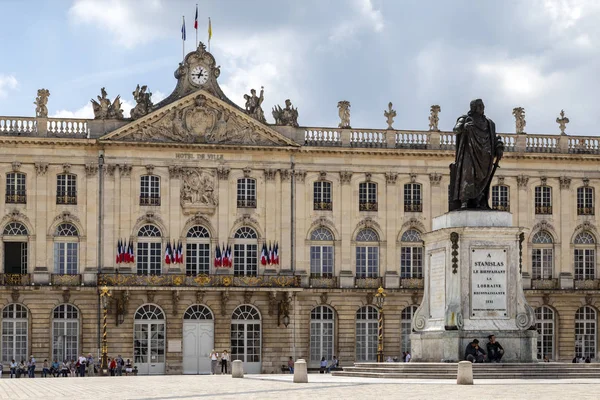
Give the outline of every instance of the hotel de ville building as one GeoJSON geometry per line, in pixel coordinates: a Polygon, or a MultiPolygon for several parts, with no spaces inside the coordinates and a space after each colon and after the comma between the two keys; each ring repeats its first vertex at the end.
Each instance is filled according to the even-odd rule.
{"type": "MultiPolygon", "coordinates": [[[[379,309],[373,296],[381,285],[385,289],[383,342],[385,357],[397,357],[410,349],[411,320],[423,294],[423,234],[431,230],[431,219],[448,211],[449,164],[454,160],[454,134],[437,129],[439,106],[431,106],[429,130],[409,131],[392,129],[393,109],[389,107],[389,129],[352,129],[348,101],[339,101],[339,127],[298,126],[298,112],[290,100],[271,110],[276,124],[266,123],[262,90],[245,95],[245,107],[237,107],[218,86],[220,69],[202,43],[175,70],[175,91],[155,105],[145,86],[135,88],[132,118],[124,118],[119,97],[109,99],[104,87],[94,104],[95,119],[48,118],[48,90],[39,89],[35,116],[0,116],[0,287],[1,361],[5,366],[13,359],[74,359],[81,353],[99,355],[105,318],[108,355],[131,358],[141,374],[194,374],[210,372],[209,352],[227,349],[234,359],[242,360],[246,373],[277,373],[290,357],[306,359],[310,367],[317,367],[321,358],[338,357],[342,366],[377,357],[379,309]]],[[[600,138],[566,135],[564,114],[557,119],[563,134],[524,134],[523,109],[516,108],[516,133],[501,133],[505,148],[501,168],[492,181],[490,207],[512,213],[514,224],[528,228],[521,245],[523,283],[528,303],[535,309],[539,358],[568,362],[575,356],[598,357],[598,318],[600,299],[598,260],[600,229],[595,210],[600,208],[600,138]]]]}

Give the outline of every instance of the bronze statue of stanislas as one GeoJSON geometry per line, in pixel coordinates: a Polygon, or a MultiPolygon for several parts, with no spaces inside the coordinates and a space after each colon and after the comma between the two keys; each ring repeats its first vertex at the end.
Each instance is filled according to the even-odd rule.
{"type": "Polygon", "coordinates": [[[502,140],[496,133],[494,122],[484,115],[484,105],[482,99],[477,99],[470,102],[470,111],[465,115],[459,117],[453,130],[456,135],[456,147],[455,162],[450,167],[449,211],[471,209],[490,210],[488,202],[491,181],[503,154],[504,146],[502,140]]]}

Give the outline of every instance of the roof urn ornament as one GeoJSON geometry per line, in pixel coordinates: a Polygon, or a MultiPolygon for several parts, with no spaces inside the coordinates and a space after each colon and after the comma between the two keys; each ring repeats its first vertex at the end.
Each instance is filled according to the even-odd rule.
{"type": "Polygon", "coordinates": [[[429,130],[432,131],[439,131],[438,125],[439,121],[439,112],[441,112],[441,107],[438,105],[433,105],[430,107],[429,126],[429,130]]]}
{"type": "Polygon", "coordinates": [[[48,111],[47,106],[48,98],[50,94],[49,90],[41,88],[43,89],[38,89],[37,95],[36,99],[34,103],[36,106],[36,117],[41,118],[48,118],[48,111]]]}
{"type": "Polygon", "coordinates": [[[256,90],[251,88],[250,95],[246,94],[244,96],[245,101],[246,99],[245,108],[247,113],[252,117],[257,120],[266,124],[266,120],[264,116],[264,112],[261,106],[264,99],[264,87],[261,86],[260,96],[256,96],[256,90]]]}
{"type": "Polygon", "coordinates": [[[556,118],[556,122],[559,124],[559,128],[561,131],[561,135],[566,135],[565,131],[566,127],[566,123],[567,124],[571,121],[565,115],[564,110],[561,110],[560,114],[560,118],[556,118]]]}
{"type": "Polygon", "coordinates": [[[141,86],[138,84],[134,92],[132,92],[134,99],[137,103],[135,107],[130,111],[131,118],[135,120],[144,116],[148,114],[151,110],[153,106],[151,99],[152,93],[150,92],[146,92],[147,86],[145,85],[141,86]]]}
{"type": "Polygon", "coordinates": [[[272,110],[272,114],[275,120],[275,124],[278,125],[298,127],[299,126],[297,120],[298,116],[298,112],[297,108],[293,107],[290,99],[285,99],[285,108],[282,108],[278,105],[274,106],[272,110]]]}
{"type": "Polygon", "coordinates": [[[343,100],[338,102],[338,113],[341,121],[339,125],[339,128],[351,128],[350,123],[350,102],[348,101],[343,100]]]}
{"type": "Polygon", "coordinates": [[[392,124],[393,126],[394,119],[397,115],[396,111],[392,109],[393,105],[392,102],[389,102],[387,111],[384,111],[384,116],[385,116],[387,120],[386,121],[388,125],[387,129],[392,131],[393,127],[392,124]]]}
{"type": "Polygon", "coordinates": [[[107,92],[103,86],[101,89],[101,96],[97,96],[98,102],[91,98],[94,114],[94,119],[123,119],[123,111],[121,107],[120,95],[119,94],[111,104],[110,100],[107,97],[107,92]]]}
{"type": "Polygon", "coordinates": [[[515,129],[517,134],[521,134],[525,133],[525,128],[526,124],[525,117],[525,109],[522,107],[515,107],[513,110],[512,114],[514,115],[515,119],[515,129]]]}

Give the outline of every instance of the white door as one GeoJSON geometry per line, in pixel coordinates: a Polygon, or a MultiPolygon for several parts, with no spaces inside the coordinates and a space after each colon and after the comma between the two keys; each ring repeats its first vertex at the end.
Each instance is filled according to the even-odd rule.
{"type": "Polygon", "coordinates": [[[165,374],[165,320],[163,311],[159,307],[149,304],[140,307],[136,312],[134,319],[134,366],[137,366],[139,374],[146,375],[165,374]]]}
{"type": "Polygon", "coordinates": [[[259,374],[262,372],[261,353],[261,320],[258,309],[250,305],[242,305],[235,309],[232,316],[230,336],[231,334],[231,360],[241,360],[243,363],[243,369],[246,374],[259,374]]]}
{"type": "Polygon", "coordinates": [[[214,324],[212,320],[200,320],[196,321],[185,321],[183,325],[183,374],[211,374],[211,361],[209,356],[214,346],[214,324]]]}

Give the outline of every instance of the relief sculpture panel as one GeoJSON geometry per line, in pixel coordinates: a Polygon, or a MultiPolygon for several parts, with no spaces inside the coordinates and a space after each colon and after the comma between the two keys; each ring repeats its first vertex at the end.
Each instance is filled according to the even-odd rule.
{"type": "Polygon", "coordinates": [[[184,214],[193,214],[199,212],[205,214],[213,214],[218,206],[218,195],[215,189],[216,176],[215,171],[197,168],[181,168],[181,182],[180,201],[184,214]]]}

